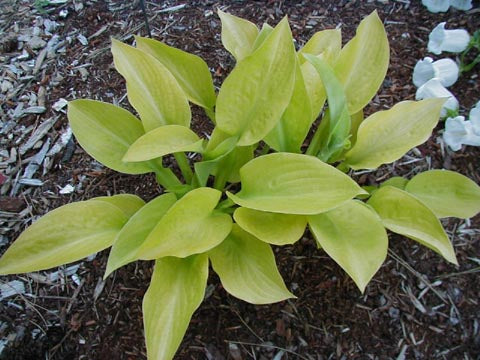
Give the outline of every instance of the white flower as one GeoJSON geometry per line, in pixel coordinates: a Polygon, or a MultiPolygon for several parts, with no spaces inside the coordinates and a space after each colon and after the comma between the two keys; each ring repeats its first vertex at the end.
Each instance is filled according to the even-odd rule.
{"type": "Polygon", "coordinates": [[[416,100],[420,100],[430,98],[447,98],[449,99],[445,102],[441,111],[441,117],[445,117],[447,114],[447,110],[457,111],[459,105],[457,100],[453,94],[444,87],[441,83],[439,79],[433,78],[425,83],[417,90],[416,95],[416,100]]]}
{"type": "Polygon", "coordinates": [[[459,73],[459,68],[455,61],[448,59],[442,59],[434,62],[432,58],[426,56],[423,60],[419,60],[415,66],[413,73],[413,82],[415,86],[420,87],[429,80],[435,78],[439,79],[441,84],[446,87],[453,85],[457,81],[459,73]]]}
{"type": "Polygon", "coordinates": [[[472,123],[473,131],[476,135],[480,136],[480,101],[478,102],[477,102],[476,106],[472,108],[469,114],[469,119],[472,123]]]}
{"type": "Polygon", "coordinates": [[[433,12],[431,13],[445,12],[449,9],[450,5],[450,0],[422,0],[422,4],[427,7],[428,11],[433,12]]]}
{"type": "Polygon", "coordinates": [[[446,22],[442,22],[435,27],[429,35],[428,50],[433,53],[439,55],[443,51],[451,52],[455,53],[459,53],[465,50],[468,45],[470,40],[470,36],[466,30],[462,29],[446,30],[445,27],[446,22]]]}
{"type": "Polygon", "coordinates": [[[470,120],[466,121],[463,116],[458,116],[454,118],[447,118],[445,125],[445,130],[443,136],[445,143],[454,151],[459,151],[462,145],[480,146],[480,135],[476,134],[473,129],[473,124],[470,120]]]}
{"type": "Polygon", "coordinates": [[[443,138],[446,144],[454,151],[459,151],[463,143],[463,139],[467,136],[467,131],[465,127],[465,120],[463,116],[458,116],[454,118],[448,118],[445,123],[445,130],[443,134],[443,138]]]}
{"type": "Polygon", "coordinates": [[[472,1],[470,0],[450,0],[450,5],[455,8],[457,9],[466,11],[471,9],[472,7],[472,1]]]}

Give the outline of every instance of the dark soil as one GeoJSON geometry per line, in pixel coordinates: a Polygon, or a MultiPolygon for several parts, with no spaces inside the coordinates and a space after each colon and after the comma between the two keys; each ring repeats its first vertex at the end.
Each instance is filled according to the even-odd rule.
{"type": "MultiPolygon", "coordinates": [[[[251,305],[227,295],[213,271],[210,277],[206,299],[194,315],[176,358],[187,359],[480,359],[480,276],[480,220],[478,216],[468,222],[451,218],[444,223],[455,246],[460,267],[449,265],[439,255],[407,239],[391,234],[389,256],[364,293],[360,293],[348,276],[322,251],[317,249],[309,233],[296,245],[275,248],[277,263],[287,285],[299,298],[275,304],[262,306],[251,305]]],[[[217,7],[260,25],[267,20],[272,26],[287,14],[299,47],[316,31],[341,26],[344,43],[352,38],[361,19],[376,9],[384,22],[391,46],[391,63],[384,85],[367,110],[367,114],[390,107],[399,101],[414,99],[416,90],[410,78],[417,60],[429,55],[426,46],[430,30],[443,20],[451,28],[463,27],[471,33],[480,28],[479,2],[474,0],[474,10],[468,13],[454,10],[440,14],[429,13],[418,1],[399,0],[365,1],[180,1],[146,2],[154,38],[201,56],[209,64],[217,87],[233,67],[234,61],[222,47],[220,39],[220,22],[216,14],[217,7]],[[159,12],[165,8],[186,3],[185,7],[177,11],[159,12]]],[[[126,266],[101,283],[109,251],[103,251],[92,261],[83,262],[77,274],[82,280],[79,286],[69,278],[60,283],[45,285],[21,276],[32,285],[30,291],[35,297],[19,296],[0,302],[0,338],[13,334],[14,341],[2,352],[1,359],[146,359],[141,309],[142,297],[148,286],[154,262],[138,262],[126,266]],[[103,289],[96,300],[93,294],[101,285],[103,289]]],[[[84,1],[84,10],[74,12],[70,1],[64,7],[71,10],[62,31],[69,33],[79,28],[87,38],[106,25],[105,31],[91,40],[86,48],[74,42],[62,57],[63,67],[52,70],[64,74],[60,85],[50,88],[47,98],[50,106],[57,99],[91,98],[111,102],[121,100],[126,91],[124,81],[114,69],[109,49],[110,37],[121,38],[128,43],[134,42],[131,34],[145,35],[142,14],[138,5],[119,1],[84,1]],[[72,68],[90,62],[88,79],[84,80],[72,68]]],[[[127,176],[99,166],[77,145],[73,157],[65,161],[60,153],[55,160],[55,166],[42,179],[46,184],[24,199],[32,206],[33,215],[40,215],[63,204],[102,195],[128,192],[149,200],[161,193],[153,176],[127,176]],[[57,185],[69,181],[78,182],[85,175],[83,190],[59,198],[57,185]]],[[[440,123],[431,139],[411,155],[423,160],[412,164],[396,163],[357,177],[361,184],[372,184],[394,175],[410,176],[429,167],[457,170],[480,184],[480,147],[467,147],[456,153],[445,152],[436,140],[444,126],[440,123]]],[[[461,113],[465,115],[480,98],[479,66],[463,76],[451,89],[461,103],[461,113]]],[[[211,132],[212,126],[201,112],[194,110],[193,128],[200,135],[211,132]]],[[[67,124],[66,116],[62,116],[52,131],[58,131],[67,124]]],[[[11,20],[20,24],[30,21],[12,12],[11,20]]],[[[53,74],[46,72],[40,80],[32,85],[34,89],[53,74]]],[[[21,119],[26,125],[34,123],[39,119],[32,116],[21,119]]],[[[126,97],[120,104],[130,109],[126,97]]],[[[54,20],[57,11],[48,15],[54,20]]]]}

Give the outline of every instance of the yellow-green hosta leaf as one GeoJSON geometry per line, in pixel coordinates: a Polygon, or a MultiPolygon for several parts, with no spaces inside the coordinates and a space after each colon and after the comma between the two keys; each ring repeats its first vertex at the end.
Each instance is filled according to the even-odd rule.
{"type": "Polygon", "coordinates": [[[261,241],[234,224],[231,232],[223,242],[208,253],[214,270],[218,275],[225,290],[234,296],[240,299],[253,304],[267,304],[282,301],[289,298],[296,297],[288,291],[276,266],[273,252],[269,244],[261,241]]]}
{"type": "Polygon", "coordinates": [[[248,232],[264,242],[276,245],[282,245],[293,244],[301,238],[305,230],[307,220],[305,216],[297,215],[275,213],[260,211],[242,207],[238,207],[234,213],[234,218],[237,224],[244,230],[248,232]]]}
{"type": "Polygon", "coordinates": [[[312,233],[322,249],[347,272],[362,292],[368,283],[383,263],[387,255],[388,245],[388,237],[384,227],[378,215],[362,203],[358,201],[351,200],[336,208],[324,213],[308,217],[308,223],[312,233]]]}
{"type": "Polygon", "coordinates": [[[393,177],[385,181],[381,184],[380,183],[380,187],[391,186],[399,189],[404,190],[408,182],[408,179],[402,177],[396,176],[398,177],[393,177]]]}
{"type": "Polygon", "coordinates": [[[480,210],[480,187],[472,180],[458,173],[446,170],[431,170],[419,174],[413,177],[406,186],[405,190],[415,196],[431,209],[437,217],[441,218],[448,217],[469,218],[475,216],[480,210]]]}
{"type": "Polygon", "coordinates": [[[184,91],[190,101],[207,109],[213,110],[215,104],[216,98],[211,74],[207,65],[204,60],[195,55],[167,45],[159,41],[152,39],[136,36],[135,38],[138,49],[148,53],[153,56],[165,66],[175,78],[180,86],[184,91]]]}
{"type": "Polygon", "coordinates": [[[238,146],[244,146],[253,145],[265,137],[272,129],[279,120],[290,101],[295,78],[295,52],[287,19],[285,17],[276,27],[260,47],[250,56],[241,61],[233,70],[223,84],[218,95],[216,107],[216,118],[217,126],[225,133],[232,136],[239,136],[238,146]]]}
{"type": "Polygon", "coordinates": [[[111,48],[116,69],[126,80],[128,98],[131,104],[137,111],[142,121],[144,129],[147,132],[163,125],[175,124],[189,127],[191,116],[190,108],[188,102],[187,97],[175,78],[165,66],[153,56],[145,52],[113,39],[111,48]]]}
{"type": "Polygon", "coordinates": [[[88,200],[64,205],[48,213],[35,222],[23,232],[4,254],[0,260],[0,275],[29,272],[43,270],[78,260],[111,246],[116,236],[129,218],[116,206],[104,201],[88,200]]]}
{"type": "Polygon", "coordinates": [[[362,20],[357,29],[356,34],[344,47],[341,51],[335,63],[335,72],[339,80],[344,86],[348,101],[348,106],[350,114],[355,113],[364,108],[376,94],[384,79],[388,68],[389,60],[389,48],[388,39],[383,24],[376,11],[362,20]]]}
{"type": "Polygon", "coordinates": [[[368,201],[368,205],[374,208],[379,215],[385,227],[393,232],[400,234],[412,239],[442,255],[445,259],[454,264],[457,264],[455,253],[451,243],[441,224],[433,212],[419,200],[407,192],[391,186],[385,186],[376,191],[368,201]]]}
{"type": "Polygon", "coordinates": [[[295,69],[295,84],[290,102],[280,120],[271,131],[264,139],[268,145],[278,151],[299,153],[302,145],[309,131],[313,120],[312,115],[311,106],[301,69],[297,62],[295,69]]]}
{"type": "Polygon", "coordinates": [[[155,360],[169,360],[173,358],[185,334],[192,316],[203,300],[208,276],[208,257],[205,253],[182,259],[171,257],[164,258],[156,261],[155,267],[151,282],[143,300],[143,318],[148,359],[155,360]]]}
{"type": "Polygon", "coordinates": [[[262,28],[258,34],[252,47],[252,52],[254,52],[262,44],[271,33],[274,29],[274,28],[267,23],[264,23],[262,27],[262,28]]]}
{"type": "Polygon", "coordinates": [[[252,53],[255,41],[259,32],[255,24],[254,24],[249,21],[224,12],[219,9],[218,14],[221,20],[222,26],[221,37],[222,43],[226,50],[230,52],[235,58],[239,62],[252,53]]]}
{"type": "Polygon", "coordinates": [[[145,205],[133,215],[118,234],[112,247],[108,260],[107,266],[104,277],[106,278],[112,272],[120,267],[138,259],[137,251],[144,242],[149,234],[168,210],[177,201],[176,196],[172,193],[168,193],[157,197],[145,205]]]}
{"type": "Polygon", "coordinates": [[[126,162],[138,162],[145,161],[161,157],[168,154],[179,152],[202,152],[203,148],[203,140],[198,137],[193,131],[186,127],[178,125],[166,125],[150,131],[136,140],[129,148],[122,160],[126,162]]]}
{"type": "Polygon", "coordinates": [[[327,211],[351,199],[357,195],[365,193],[352,179],[340,171],[312,156],[288,153],[275,153],[255,158],[240,169],[242,188],[240,192],[236,194],[226,193],[232,200],[241,206],[257,210],[279,213],[294,214],[315,214],[327,211]]]}
{"type": "Polygon", "coordinates": [[[326,92],[322,82],[320,76],[314,66],[308,62],[306,62],[301,65],[301,69],[307,93],[310,100],[312,112],[312,122],[318,117],[325,103],[326,99],[326,92]]]}
{"type": "Polygon", "coordinates": [[[160,220],[148,236],[138,251],[138,258],[148,260],[168,256],[185,257],[207,251],[222,242],[231,230],[232,221],[229,215],[214,210],[221,196],[221,192],[211,188],[202,187],[190,191],[174,204],[160,220]]]}
{"type": "Polygon", "coordinates": [[[319,139],[323,145],[318,153],[311,154],[319,157],[322,161],[328,161],[337,154],[341,152],[349,145],[348,140],[350,133],[351,122],[347,106],[346,96],[342,86],[331,68],[326,61],[319,57],[309,54],[303,55],[315,68],[319,74],[326,90],[328,102],[328,127],[322,127],[323,133],[319,139]]]}
{"type": "Polygon", "coordinates": [[[340,29],[327,29],[315,33],[308,41],[298,53],[299,55],[298,59],[300,64],[302,64],[306,61],[302,54],[311,54],[316,56],[321,54],[325,61],[326,61],[330,64],[334,64],[341,50],[341,42],[342,38],[340,29]]]}
{"type": "Polygon", "coordinates": [[[84,150],[97,161],[110,168],[119,172],[130,174],[140,174],[153,171],[146,163],[127,164],[121,160],[130,146],[140,137],[145,133],[141,123],[136,117],[126,110],[111,104],[90,100],[75,100],[69,103],[67,116],[73,132],[76,138],[84,150]]]}
{"type": "Polygon", "coordinates": [[[104,201],[116,206],[123,211],[125,215],[129,218],[133,216],[137,211],[145,205],[145,202],[139,197],[135,195],[131,194],[117,194],[119,195],[97,197],[90,200],[95,201],[104,201]]]}
{"type": "Polygon", "coordinates": [[[350,140],[352,146],[356,144],[358,130],[360,126],[364,119],[364,115],[363,110],[361,110],[356,113],[350,115],[351,121],[351,127],[350,132],[351,136],[349,140],[350,140]]]}
{"type": "Polygon", "coordinates": [[[445,100],[444,98],[433,98],[420,101],[404,101],[397,104],[388,110],[374,113],[362,122],[358,130],[356,143],[346,154],[346,164],[354,169],[374,169],[383,164],[390,163],[400,158],[408,151],[426,141],[430,136],[439,119],[440,111],[445,100]]]}

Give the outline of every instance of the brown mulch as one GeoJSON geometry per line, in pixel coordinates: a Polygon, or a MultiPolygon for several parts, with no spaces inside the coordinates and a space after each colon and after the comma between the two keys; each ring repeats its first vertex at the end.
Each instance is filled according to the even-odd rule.
{"type": "MultiPolygon", "coordinates": [[[[444,224],[454,244],[460,267],[449,265],[435,253],[405,238],[391,234],[389,256],[364,293],[360,293],[348,276],[323,252],[317,249],[308,232],[295,246],[275,247],[277,263],[287,285],[299,298],[271,305],[259,306],[250,305],[226,294],[215,274],[211,273],[205,301],[194,315],[176,359],[479,359],[480,349],[480,243],[480,220],[478,216],[470,220],[446,219],[444,224]]],[[[38,216],[64,204],[97,196],[125,192],[150,200],[161,191],[152,176],[126,176],[102,167],[70,139],[58,153],[44,156],[39,169],[30,177],[33,182],[19,183],[27,167],[48,141],[52,146],[69,127],[64,111],[52,108],[59,99],[91,98],[119,104],[129,109],[124,80],[114,69],[109,49],[111,36],[132,44],[134,34],[146,35],[138,2],[77,0],[58,5],[40,6],[41,2],[13,0],[0,2],[0,85],[7,81],[1,94],[0,181],[0,252],[4,251],[20,232],[38,216]],[[62,43],[39,62],[43,48],[17,40],[19,34],[32,37],[35,26],[43,29],[38,18],[59,22],[58,28],[39,37],[47,43],[56,34],[62,43]],[[21,149],[46,121],[52,121],[51,127],[23,153],[21,149]],[[59,193],[68,183],[76,188],[72,193],[59,193]],[[30,107],[38,113],[23,112],[30,107]],[[59,13],[66,10],[68,14],[63,18],[59,13]]],[[[41,274],[57,273],[55,280],[27,275],[1,277],[0,284],[16,280],[25,283],[25,293],[0,300],[0,359],[145,359],[146,352],[143,338],[141,304],[152,270],[153,262],[139,262],[127,265],[102,282],[108,251],[104,251],[72,268],[66,265],[67,273],[55,269],[41,274]]],[[[416,90],[410,78],[416,61],[428,55],[426,46],[430,30],[441,21],[447,21],[449,28],[463,27],[471,33],[480,28],[479,0],[470,12],[452,10],[441,14],[431,14],[418,1],[400,0],[366,1],[200,1],[146,1],[153,37],[202,57],[208,63],[218,87],[234,65],[233,59],[220,45],[220,23],[215,10],[220,8],[260,25],[267,21],[274,26],[286,14],[299,47],[318,30],[341,26],[344,43],[352,37],[361,19],[376,9],[384,22],[391,46],[391,64],[382,88],[367,110],[367,114],[390,107],[399,101],[414,99],[416,90]]],[[[480,184],[480,147],[467,147],[456,153],[446,151],[437,140],[443,128],[441,122],[428,141],[394,164],[384,166],[377,171],[355,174],[361,184],[373,184],[393,175],[409,176],[429,168],[445,168],[459,171],[480,184]]],[[[460,102],[463,116],[480,98],[479,65],[472,71],[463,75],[451,89],[460,102]]],[[[194,109],[193,129],[200,135],[211,132],[212,126],[201,112],[194,109]]]]}

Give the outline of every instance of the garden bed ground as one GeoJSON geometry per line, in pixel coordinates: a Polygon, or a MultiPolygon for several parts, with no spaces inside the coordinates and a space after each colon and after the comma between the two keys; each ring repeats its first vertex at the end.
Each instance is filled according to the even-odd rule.
{"type": "MultiPolygon", "coordinates": [[[[407,239],[391,235],[389,257],[362,295],[348,277],[324,252],[317,250],[308,232],[298,244],[275,249],[277,263],[287,285],[299,298],[271,305],[253,306],[227,295],[216,276],[211,274],[205,301],[194,315],[176,359],[478,359],[480,352],[480,220],[478,216],[469,221],[450,219],[443,222],[455,247],[460,267],[451,266],[433,252],[407,239]]],[[[160,191],[152,176],[129,176],[116,173],[96,163],[69,137],[67,119],[59,99],[91,98],[128,106],[124,81],[114,70],[109,49],[111,36],[132,44],[134,34],[146,35],[138,2],[69,0],[63,4],[42,7],[42,1],[11,0],[0,2],[0,135],[0,253],[4,251],[20,232],[37,217],[63,204],[102,195],[130,192],[150,201],[160,191]],[[51,147],[58,142],[57,153],[51,147]]],[[[0,279],[3,299],[0,303],[0,359],[146,359],[142,327],[141,301],[149,283],[153,262],[133,263],[119,270],[104,282],[102,278],[109,252],[105,251],[86,261],[34,275],[7,276],[0,279]],[[6,297],[6,284],[17,286],[18,294],[6,297]]],[[[366,1],[155,1],[146,3],[153,37],[199,55],[209,64],[217,87],[233,66],[233,58],[221,47],[218,8],[248,19],[259,25],[266,21],[273,25],[287,14],[299,47],[316,31],[341,26],[344,42],[351,38],[360,20],[374,10],[378,11],[388,33],[391,49],[391,64],[384,84],[366,113],[391,107],[395,102],[414,98],[415,92],[410,76],[416,61],[428,55],[426,47],[429,31],[442,20],[451,28],[462,27],[472,33],[480,27],[480,4],[474,0],[474,9],[468,12],[429,13],[418,1],[400,0],[366,1]]],[[[468,147],[456,153],[447,152],[439,138],[443,127],[441,123],[430,139],[398,162],[383,167],[376,171],[356,174],[360,184],[374,184],[392,175],[409,176],[429,168],[445,168],[459,171],[480,184],[480,148],[468,147]]],[[[459,100],[463,115],[480,99],[479,66],[462,76],[452,90],[459,100]]],[[[210,133],[212,126],[200,111],[194,111],[194,129],[200,135],[210,133]]]]}

